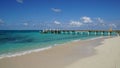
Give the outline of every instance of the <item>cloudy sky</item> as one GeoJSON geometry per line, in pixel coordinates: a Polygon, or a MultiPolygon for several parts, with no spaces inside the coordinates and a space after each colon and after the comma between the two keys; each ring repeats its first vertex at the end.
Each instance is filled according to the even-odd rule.
{"type": "Polygon", "coordinates": [[[81,30],[86,29],[97,29],[104,30],[102,29],[108,30],[111,26],[113,29],[120,30],[120,0],[0,0],[0,30],[36,30],[43,29],[77,29],[81,30]]]}

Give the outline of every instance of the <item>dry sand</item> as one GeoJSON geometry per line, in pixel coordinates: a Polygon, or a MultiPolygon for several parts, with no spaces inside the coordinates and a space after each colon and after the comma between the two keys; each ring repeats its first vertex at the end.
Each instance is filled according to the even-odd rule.
{"type": "Polygon", "coordinates": [[[97,52],[97,54],[93,56],[82,59],[79,59],[79,60],[75,62],[70,65],[69,65],[64,68],[120,68],[120,37],[114,37],[116,38],[107,39],[101,43],[103,43],[103,44],[95,48],[97,52]]]}
{"type": "Polygon", "coordinates": [[[104,41],[105,38],[90,40],[79,41],[67,43],[63,45],[54,47],[50,49],[39,52],[29,54],[21,56],[14,57],[8,58],[0,59],[0,68],[114,68],[118,66],[120,68],[119,63],[119,58],[118,58],[120,55],[120,38],[118,37],[114,38],[111,38],[107,39],[104,41]]]}

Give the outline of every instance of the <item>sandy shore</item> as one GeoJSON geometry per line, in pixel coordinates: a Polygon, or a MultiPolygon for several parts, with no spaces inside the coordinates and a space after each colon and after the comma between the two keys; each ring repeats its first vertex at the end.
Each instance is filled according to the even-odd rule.
{"type": "Polygon", "coordinates": [[[101,43],[103,43],[103,44],[95,48],[97,52],[97,54],[93,56],[85,58],[86,59],[80,59],[77,61],[66,67],[64,68],[120,68],[120,37],[116,37],[116,38],[107,39],[101,43]]]}
{"type": "Polygon", "coordinates": [[[21,56],[14,57],[8,58],[0,59],[0,68],[115,68],[115,66],[118,67],[116,66],[120,67],[119,63],[120,61],[118,57],[120,57],[120,39],[119,37],[114,37],[116,38],[108,38],[110,39],[103,38],[91,40],[78,41],[74,42],[67,43],[63,45],[54,47],[50,49],[43,51],[29,54],[21,56]]]}

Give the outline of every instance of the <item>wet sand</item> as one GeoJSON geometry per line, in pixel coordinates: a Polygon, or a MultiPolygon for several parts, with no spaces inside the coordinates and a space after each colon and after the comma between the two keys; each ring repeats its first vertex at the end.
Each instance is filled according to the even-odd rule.
{"type": "MultiPolygon", "coordinates": [[[[56,46],[50,49],[38,52],[25,55],[21,56],[14,57],[8,58],[0,59],[0,68],[67,68],[65,67],[70,68],[78,68],[74,67],[74,63],[75,65],[76,66],[76,64],[79,64],[80,61],[81,63],[81,60],[86,59],[90,57],[95,56],[99,54],[96,48],[100,48],[98,47],[103,46],[104,43],[103,43],[105,39],[109,39],[107,38],[98,38],[100,39],[88,40],[84,40],[73,42],[67,43],[60,46],[56,46]]],[[[80,68],[79,65],[78,66],[78,67],[79,68],[80,68]]],[[[114,40],[116,40],[115,38],[114,40]]],[[[112,43],[111,41],[110,43],[112,43]]],[[[114,46],[114,43],[113,44],[114,46]]]]}

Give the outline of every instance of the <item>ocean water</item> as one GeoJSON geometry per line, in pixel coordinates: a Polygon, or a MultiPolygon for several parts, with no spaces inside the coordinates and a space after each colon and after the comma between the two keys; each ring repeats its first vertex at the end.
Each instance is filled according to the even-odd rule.
{"type": "MultiPolygon", "coordinates": [[[[15,31],[8,31],[10,30],[6,31],[2,30],[0,32],[0,58],[9,57],[19,56],[21,55],[28,54],[28,53],[40,51],[51,48],[54,46],[59,45],[57,44],[62,44],[68,42],[76,40],[82,40],[94,38],[102,36],[100,34],[94,35],[94,33],[92,33],[89,35],[85,34],[87,33],[79,34],[43,34],[41,33],[37,30],[29,30],[19,31],[21,30],[15,31]]],[[[107,34],[104,34],[104,36],[107,36],[107,34]]],[[[114,33],[111,35],[115,35],[114,33]]]]}

